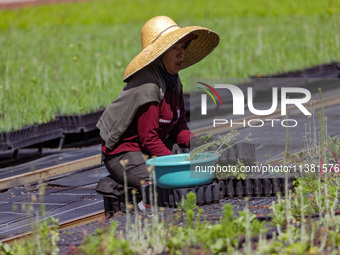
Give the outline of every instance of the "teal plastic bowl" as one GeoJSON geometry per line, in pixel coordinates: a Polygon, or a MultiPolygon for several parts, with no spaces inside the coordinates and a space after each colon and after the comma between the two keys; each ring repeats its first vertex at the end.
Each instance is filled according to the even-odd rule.
{"type": "Polygon", "coordinates": [[[162,156],[155,158],[148,159],[146,163],[149,166],[154,166],[156,181],[158,187],[165,188],[180,188],[198,186],[210,183],[213,179],[215,177],[215,173],[210,169],[213,169],[216,161],[219,157],[216,153],[200,153],[198,157],[194,160],[187,160],[189,154],[188,153],[184,154],[177,154],[166,156],[162,156]]]}

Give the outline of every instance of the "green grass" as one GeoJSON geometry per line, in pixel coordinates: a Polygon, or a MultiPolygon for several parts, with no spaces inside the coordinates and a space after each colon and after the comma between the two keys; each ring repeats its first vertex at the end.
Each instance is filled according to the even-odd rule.
{"type": "Polygon", "coordinates": [[[26,124],[41,123],[54,119],[56,114],[64,114],[87,113],[106,106],[116,97],[123,86],[122,78],[126,66],[141,49],[140,42],[140,29],[149,18],[158,15],[167,15],[173,18],[180,26],[195,25],[205,26],[219,33],[221,42],[214,52],[201,62],[181,72],[182,81],[186,86],[192,77],[215,78],[232,77],[238,78],[259,74],[272,74],[301,68],[332,61],[340,61],[340,14],[340,1],[275,1],[271,0],[253,1],[175,1],[171,3],[159,1],[107,1],[100,1],[39,6],[15,10],[0,11],[0,131],[8,131],[21,128],[26,124]]]}

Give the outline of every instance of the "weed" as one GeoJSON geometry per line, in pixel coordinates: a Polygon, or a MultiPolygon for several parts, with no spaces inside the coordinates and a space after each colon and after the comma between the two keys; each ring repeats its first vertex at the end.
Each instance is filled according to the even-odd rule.
{"type": "Polygon", "coordinates": [[[241,172],[241,169],[244,169],[245,166],[241,159],[237,159],[237,163],[234,165],[230,164],[231,167],[234,167],[235,170],[226,172],[221,171],[216,173],[216,177],[220,179],[232,178],[241,179],[245,180],[246,176],[246,173],[242,170],[241,172]]]}
{"type": "MultiPolygon", "coordinates": [[[[278,236],[269,241],[260,240],[258,248],[261,253],[306,254],[320,254],[326,252],[330,254],[335,254],[339,246],[338,241],[340,236],[334,233],[338,231],[339,217],[335,215],[335,211],[338,206],[338,199],[339,187],[338,179],[322,178],[314,170],[314,173],[308,173],[298,179],[295,183],[296,187],[293,194],[286,192],[285,200],[278,197],[277,202],[273,202],[272,209],[273,224],[277,227],[278,236]],[[319,219],[316,222],[311,216],[318,212],[319,219]]],[[[315,121],[313,117],[313,132],[311,132],[311,128],[307,129],[305,140],[305,147],[304,151],[292,156],[286,152],[286,163],[304,164],[308,171],[319,164],[321,155],[327,160],[327,156],[324,149],[329,146],[337,150],[339,145],[331,144],[338,141],[338,139],[327,137],[327,119],[324,114],[321,89],[319,89],[322,107],[319,116],[319,127],[320,133],[316,134],[315,121]]]]}
{"type": "Polygon", "coordinates": [[[11,248],[8,244],[4,244],[0,242],[0,251],[2,251],[1,255],[2,254],[7,255],[14,255],[11,248]]]}
{"type": "Polygon", "coordinates": [[[190,192],[189,192],[186,197],[186,199],[182,198],[181,202],[179,203],[176,202],[177,205],[179,209],[179,211],[183,211],[185,212],[187,224],[189,228],[192,228],[192,223],[194,216],[194,210],[196,207],[196,196],[194,193],[190,192]]]}
{"type": "Polygon", "coordinates": [[[135,254],[135,250],[130,241],[127,240],[118,236],[116,231],[117,225],[117,221],[112,221],[109,225],[107,229],[97,229],[95,233],[91,235],[85,237],[83,245],[78,249],[84,254],[108,254],[106,255],[112,254],[116,255],[120,254],[124,254],[126,255],[131,254],[135,254]]]}

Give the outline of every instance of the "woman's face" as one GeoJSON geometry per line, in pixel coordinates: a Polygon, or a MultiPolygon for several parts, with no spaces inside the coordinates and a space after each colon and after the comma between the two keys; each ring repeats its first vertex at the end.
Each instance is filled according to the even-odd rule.
{"type": "Polygon", "coordinates": [[[164,53],[162,60],[163,64],[166,69],[168,73],[173,75],[178,73],[181,69],[184,58],[185,50],[185,43],[178,43],[174,45],[164,53]]]}

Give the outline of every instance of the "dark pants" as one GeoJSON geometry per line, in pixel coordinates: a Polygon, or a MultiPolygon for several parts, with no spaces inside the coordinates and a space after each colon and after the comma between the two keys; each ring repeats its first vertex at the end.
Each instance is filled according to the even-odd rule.
{"type": "MultiPolygon", "coordinates": [[[[126,171],[127,183],[128,187],[133,187],[139,189],[141,184],[141,181],[148,182],[152,180],[152,173],[147,171],[146,161],[143,157],[142,152],[137,151],[135,152],[125,152],[115,155],[111,155],[103,154],[103,161],[108,171],[113,179],[120,184],[124,185],[124,170],[126,171]]],[[[181,153],[181,148],[171,139],[167,139],[165,142],[166,147],[170,149],[174,154],[181,153]]]]}
{"type": "Polygon", "coordinates": [[[152,173],[147,172],[147,167],[145,163],[146,162],[143,157],[142,152],[138,151],[134,152],[127,152],[121,153],[117,155],[111,155],[103,154],[103,160],[105,165],[112,178],[116,180],[119,183],[124,185],[124,171],[125,169],[127,180],[127,186],[132,187],[139,189],[141,184],[142,180],[146,182],[150,181],[152,179],[150,176],[152,173]]]}

